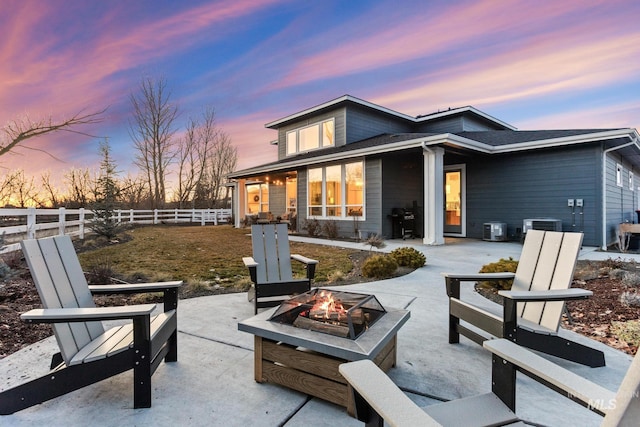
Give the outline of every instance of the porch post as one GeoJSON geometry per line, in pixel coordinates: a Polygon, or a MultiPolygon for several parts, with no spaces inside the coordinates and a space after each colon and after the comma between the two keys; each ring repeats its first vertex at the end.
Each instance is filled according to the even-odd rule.
{"type": "Polygon", "coordinates": [[[428,147],[423,145],[424,171],[424,232],[423,243],[427,245],[439,245],[444,244],[444,238],[443,234],[444,230],[443,217],[444,206],[443,193],[443,163],[444,149],[440,147],[428,147]]]}

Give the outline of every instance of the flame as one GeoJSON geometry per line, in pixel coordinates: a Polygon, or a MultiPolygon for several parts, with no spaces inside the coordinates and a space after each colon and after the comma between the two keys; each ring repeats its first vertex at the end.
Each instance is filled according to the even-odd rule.
{"type": "Polygon", "coordinates": [[[337,319],[346,316],[347,311],[339,300],[336,300],[332,292],[323,290],[316,297],[316,302],[309,312],[314,313],[314,317],[320,317],[326,319],[337,319]],[[319,312],[325,312],[319,316],[319,312]]]}

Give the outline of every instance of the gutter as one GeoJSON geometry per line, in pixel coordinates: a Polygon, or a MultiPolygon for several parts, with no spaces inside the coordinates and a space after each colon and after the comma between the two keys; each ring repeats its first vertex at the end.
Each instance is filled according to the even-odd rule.
{"type": "Polygon", "coordinates": [[[630,142],[614,147],[604,150],[602,156],[602,225],[602,244],[601,249],[605,251],[607,250],[607,235],[606,231],[607,225],[607,220],[606,211],[607,207],[606,186],[606,162],[607,154],[614,151],[633,145],[637,145],[638,139],[635,135],[631,135],[627,134],[627,136],[630,140],[630,142]]]}

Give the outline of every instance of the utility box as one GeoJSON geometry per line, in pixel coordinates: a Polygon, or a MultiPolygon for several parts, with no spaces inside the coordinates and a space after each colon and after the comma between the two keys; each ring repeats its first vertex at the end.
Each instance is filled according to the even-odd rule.
{"type": "Polygon", "coordinates": [[[552,231],[562,231],[562,222],[560,219],[548,218],[535,218],[531,219],[523,219],[523,226],[522,231],[525,235],[527,231],[531,229],[537,230],[552,231]]]}
{"type": "Polygon", "coordinates": [[[507,224],[503,222],[489,222],[483,224],[483,240],[488,241],[507,241],[507,224]]]}

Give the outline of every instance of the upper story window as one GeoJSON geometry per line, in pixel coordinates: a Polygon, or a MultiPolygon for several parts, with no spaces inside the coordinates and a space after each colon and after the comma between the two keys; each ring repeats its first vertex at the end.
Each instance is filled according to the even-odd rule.
{"type": "Polygon", "coordinates": [[[286,154],[291,155],[300,152],[304,152],[334,145],[334,119],[330,119],[287,132],[286,137],[286,154]]]}

